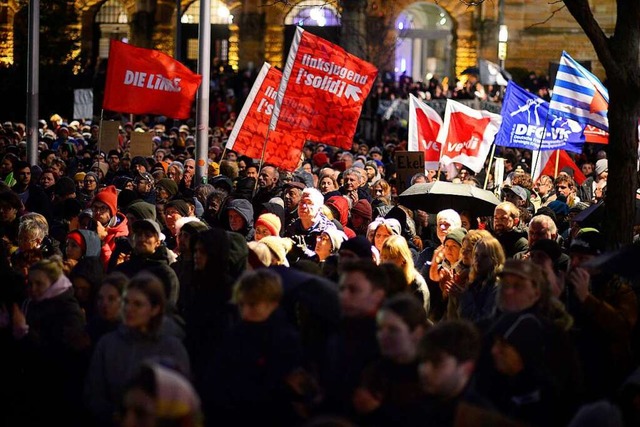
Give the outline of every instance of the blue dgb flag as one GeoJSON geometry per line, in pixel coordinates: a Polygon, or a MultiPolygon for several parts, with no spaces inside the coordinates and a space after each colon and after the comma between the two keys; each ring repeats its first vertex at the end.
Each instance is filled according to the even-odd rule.
{"type": "Polygon", "coordinates": [[[584,142],[584,126],[572,120],[552,115],[547,116],[549,109],[549,103],[537,96],[524,90],[512,81],[508,82],[501,112],[503,120],[500,128],[495,138],[495,144],[500,146],[543,151],[561,149],[574,152],[581,153],[584,142]],[[546,131],[542,131],[546,121],[546,131]],[[541,141],[544,132],[544,139],[541,141]]]}

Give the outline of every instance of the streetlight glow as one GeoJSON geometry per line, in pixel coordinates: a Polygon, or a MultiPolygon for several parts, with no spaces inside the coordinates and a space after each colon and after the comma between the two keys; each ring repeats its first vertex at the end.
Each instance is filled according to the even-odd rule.
{"type": "Polygon", "coordinates": [[[508,40],[508,29],[507,25],[500,25],[498,37],[498,41],[502,43],[506,43],[508,40]]]}

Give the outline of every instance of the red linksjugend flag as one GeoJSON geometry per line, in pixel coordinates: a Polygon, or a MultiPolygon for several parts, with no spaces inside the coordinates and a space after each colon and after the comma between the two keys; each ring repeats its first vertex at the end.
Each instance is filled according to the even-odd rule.
{"type": "Polygon", "coordinates": [[[281,136],[275,131],[267,132],[277,92],[283,73],[269,64],[264,63],[241,110],[226,144],[226,148],[255,159],[261,158],[264,150],[264,157],[263,162],[285,170],[292,171],[296,169],[300,161],[301,150],[289,149],[281,145],[281,136]],[[265,141],[268,133],[269,140],[265,141]]]}
{"type": "Polygon", "coordinates": [[[436,140],[439,132],[443,124],[443,120],[435,110],[410,93],[410,103],[408,131],[408,151],[420,151],[424,152],[425,170],[438,170],[439,166],[441,145],[436,140]]]}
{"type": "Polygon", "coordinates": [[[103,109],[119,112],[135,114],[156,114],[178,119],[185,119],[190,116],[191,108],[198,88],[202,80],[201,76],[194,73],[181,63],[160,51],[136,47],[112,39],[110,46],[103,109]]]}
{"type": "Polygon", "coordinates": [[[463,164],[477,173],[483,168],[485,160],[489,152],[495,136],[499,129],[503,118],[499,115],[482,110],[475,110],[449,98],[446,105],[444,121],[437,138],[438,142],[442,144],[441,164],[447,166],[454,162],[463,164]]]}
{"type": "Polygon", "coordinates": [[[347,52],[340,47],[310,33],[298,27],[288,56],[270,124],[270,129],[280,132],[284,139],[283,144],[288,149],[301,149],[306,141],[318,142],[350,150],[362,107],[377,75],[377,69],[371,64],[347,52]]]}

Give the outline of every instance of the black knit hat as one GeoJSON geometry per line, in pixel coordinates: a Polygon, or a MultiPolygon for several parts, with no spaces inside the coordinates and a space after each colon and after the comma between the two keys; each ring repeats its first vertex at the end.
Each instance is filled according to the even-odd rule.
{"type": "Polygon", "coordinates": [[[55,194],[58,196],[66,196],[71,194],[75,194],[76,188],[74,181],[69,177],[63,176],[56,182],[55,187],[55,194]]]}

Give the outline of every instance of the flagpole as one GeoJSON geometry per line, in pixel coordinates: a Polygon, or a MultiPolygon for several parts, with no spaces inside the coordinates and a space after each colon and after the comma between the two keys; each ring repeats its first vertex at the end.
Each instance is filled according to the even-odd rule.
{"type": "Polygon", "coordinates": [[[28,64],[27,91],[27,160],[30,166],[38,165],[38,148],[39,134],[38,125],[39,103],[39,63],[40,41],[40,0],[31,0],[28,4],[28,56],[27,60],[28,64]]]}
{"type": "Polygon", "coordinates": [[[102,151],[101,148],[102,141],[103,135],[103,117],[104,109],[101,109],[100,118],[99,134],[98,145],[98,152],[102,151]]]}
{"type": "Polygon", "coordinates": [[[438,167],[438,171],[436,179],[436,181],[438,181],[440,180],[441,168],[442,166],[441,161],[444,145],[446,142],[445,143],[441,143],[442,145],[440,148],[439,158],[438,167]]]}
{"type": "Polygon", "coordinates": [[[492,145],[492,148],[490,154],[490,159],[488,167],[485,178],[483,189],[487,190],[486,189],[488,184],[488,178],[490,173],[494,155],[495,155],[495,146],[496,148],[495,141],[492,145]]]}
{"type": "Polygon", "coordinates": [[[200,0],[200,7],[199,40],[198,65],[198,71],[202,78],[202,82],[198,88],[197,105],[196,130],[196,180],[198,184],[202,183],[206,183],[208,170],[207,163],[209,140],[209,121],[210,77],[211,47],[211,9],[211,4],[210,0],[200,0]]]}
{"type": "Polygon", "coordinates": [[[544,139],[546,132],[546,126],[548,122],[549,112],[549,110],[547,110],[543,127],[543,129],[537,151],[538,152],[536,157],[535,158],[535,164],[532,164],[531,173],[532,171],[532,178],[536,171],[537,163],[538,165],[541,149],[544,139]]]}
{"type": "Polygon", "coordinates": [[[558,150],[556,150],[555,168],[554,175],[554,179],[558,176],[559,160],[560,152],[559,148],[558,150]]]}
{"type": "MultiPolygon", "coordinates": [[[[258,175],[260,174],[263,166],[264,158],[266,153],[266,149],[269,135],[271,130],[270,127],[267,127],[267,130],[262,150],[258,171],[258,175]]],[[[257,190],[258,182],[258,180],[257,179],[256,182],[254,186],[254,195],[257,190]]]]}

